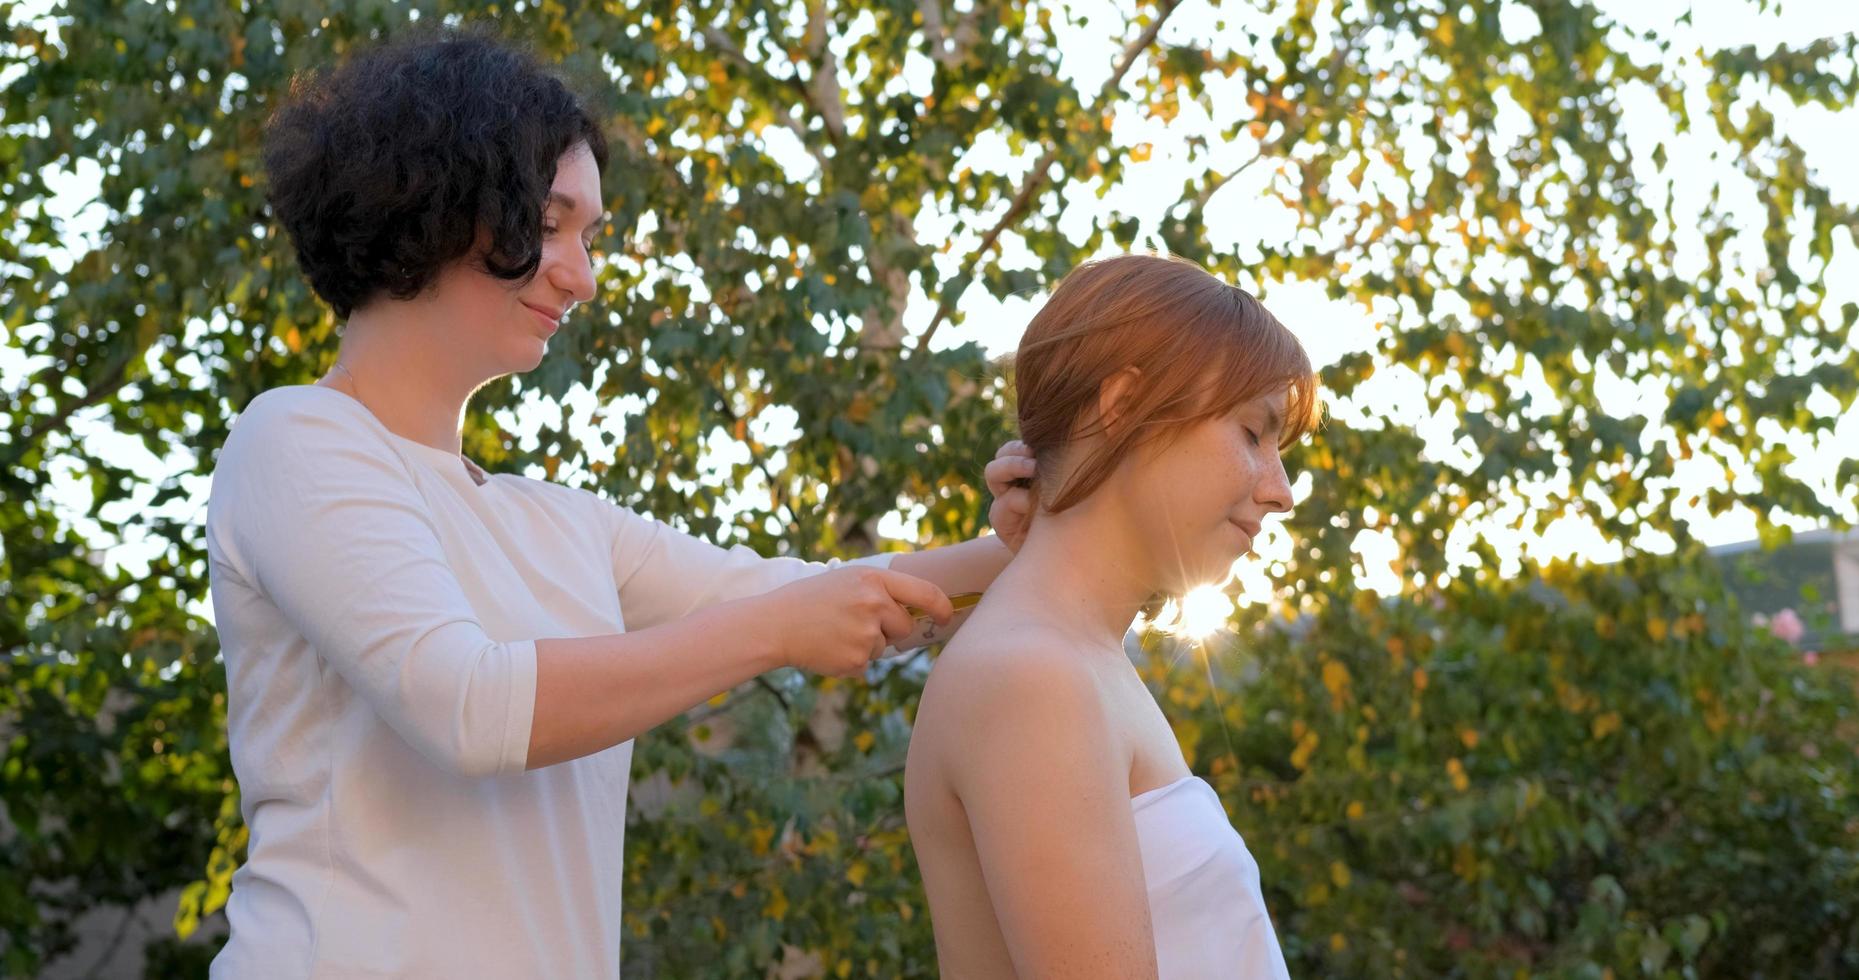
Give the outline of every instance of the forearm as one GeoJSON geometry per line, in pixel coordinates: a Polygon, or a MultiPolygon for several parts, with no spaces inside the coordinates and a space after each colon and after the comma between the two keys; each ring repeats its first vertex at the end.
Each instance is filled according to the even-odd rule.
{"type": "Polygon", "coordinates": [[[598,752],[642,734],[698,704],[781,665],[773,637],[757,629],[752,610],[740,601],[718,605],[686,617],[638,632],[594,637],[537,641],[536,696],[527,765],[531,770],[598,752]]]}
{"type": "Polygon", "coordinates": [[[990,535],[952,545],[899,554],[894,557],[890,567],[894,570],[931,582],[950,595],[968,592],[986,591],[1014,555],[997,536],[990,535]]]}

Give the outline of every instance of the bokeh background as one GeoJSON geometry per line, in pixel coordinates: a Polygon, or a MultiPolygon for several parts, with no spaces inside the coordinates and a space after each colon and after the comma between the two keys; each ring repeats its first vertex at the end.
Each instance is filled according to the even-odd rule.
{"type": "MultiPolygon", "coordinates": [[[[295,75],[414,24],[488,22],[557,63],[587,94],[614,142],[598,300],[579,310],[538,371],[486,389],[468,417],[465,450],[485,466],[578,485],[717,541],[816,558],[960,540],[984,528],[983,462],[1013,431],[1004,355],[1060,274],[1104,251],[1161,249],[1192,258],[1260,295],[1321,363],[1332,417],[1289,457],[1299,504],[1226,585],[1173,604],[1128,642],[1196,769],[1216,786],[1254,853],[1296,977],[1848,977],[1859,975],[1859,540],[1859,337],[1857,6],[1840,0],[1167,0],[412,4],[286,0],[40,0],[0,4],[0,419],[0,969],[15,976],[203,976],[242,845],[200,528],[214,455],[245,402],[267,387],[312,381],[333,362],[339,325],[311,296],[264,206],[260,130],[295,75]]],[[[771,674],[640,740],[628,842],[626,977],[935,975],[930,927],[903,823],[900,770],[928,653],[883,664],[862,684],[771,674]]]]}

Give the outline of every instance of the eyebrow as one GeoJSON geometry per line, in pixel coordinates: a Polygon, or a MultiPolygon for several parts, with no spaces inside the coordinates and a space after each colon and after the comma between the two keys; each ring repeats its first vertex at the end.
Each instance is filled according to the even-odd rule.
{"type": "MultiPolygon", "coordinates": [[[[577,202],[570,196],[558,191],[550,190],[548,197],[548,202],[571,214],[576,213],[579,209],[577,202]]],[[[591,224],[610,220],[610,214],[602,212],[591,224]]]]}
{"type": "Polygon", "coordinates": [[[1277,411],[1269,406],[1265,408],[1265,430],[1269,432],[1277,432],[1282,431],[1282,420],[1277,411]]]}

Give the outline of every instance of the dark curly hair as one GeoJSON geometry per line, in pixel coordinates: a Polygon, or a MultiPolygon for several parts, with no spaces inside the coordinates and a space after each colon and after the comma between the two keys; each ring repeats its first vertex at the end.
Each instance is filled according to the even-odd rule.
{"type": "Polygon", "coordinates": [[[479,31],[446,29],[424,32],[371,49],[337,68],[295,78],[289,98],[268,122],[264,155],[270,207],[290,237],[311,286],[342,318],[383,292],[397,299],[410,299],[428,287],[442,268],[473,253],[481,233],[489,239],[482,266],[497,278],[523,283],[534,276],[541,259],[541,216],[562,154],[584,142],[603,171],[607,161],[606,139],[578,97],[526,52],[479,31]]]}

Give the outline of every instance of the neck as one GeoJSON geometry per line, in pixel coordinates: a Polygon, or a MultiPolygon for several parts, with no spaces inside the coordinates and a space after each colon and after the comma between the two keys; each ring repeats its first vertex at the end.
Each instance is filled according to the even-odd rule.
{"type": "Polygon", "coordinates": [[[1146,549],[1133,536],[1131,522],[1118,518],[1114,502],[1099,494],[1060,514],[1038,513],[1019,552],[996,582],[1039,596],[1038,607],[1048,612],[1052,625],[1095,643],[1106,643],[1121,649],[1123,639],[1144,603],[1155,591],[1154,575],[1149,573],[1146,549]]]}
{"type": "Polygon", "coordinates": [[[329,379],[353,394],[389,431],[416,442],[456,454],[461,451],[460,431],[464,408],[472,393],[485,381],[460,370],[457,357],[447,357],[443,325],[428,323],[408,303],[380,302],[353,313],[346,324],[338,360],[339,369],[332,372],[329,379]]]}

